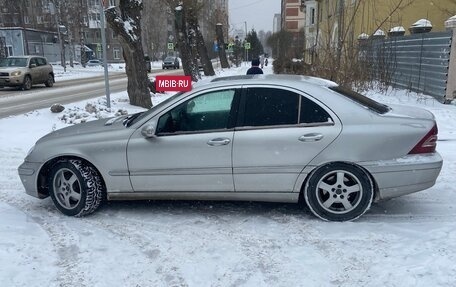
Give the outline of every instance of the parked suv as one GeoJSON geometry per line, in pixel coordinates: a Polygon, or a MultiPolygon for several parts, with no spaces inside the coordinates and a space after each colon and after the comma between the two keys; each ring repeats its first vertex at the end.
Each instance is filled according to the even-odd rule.
{"type": "Polygon", "coordinates": [[[169,56],[170,57],[166,57],[162,65],[162,69],[169,68],[179,69],[179,59],[177,57],[173,57],[169,56]]]}
{"type": "Polygon", "coordinates": [[[34,84],[44,84],[48,87],[52,87],[54,83],[54,75],[52,67],[44,57],[34,56],[14,56],[6,58],[0,60],[0,87],[8,86],[11,87],[20,87],[25,90],[29,90],[34,84]]]}

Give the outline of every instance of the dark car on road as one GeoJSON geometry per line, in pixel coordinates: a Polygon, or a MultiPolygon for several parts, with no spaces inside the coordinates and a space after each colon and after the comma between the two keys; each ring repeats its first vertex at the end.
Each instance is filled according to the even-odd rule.
{"type": "Polygon", "coordinates": [[[165,58],[162,65],[162,69],[167,69],[171,68],[175,69],[179,69],[180,65],[179,62],[179,58],[170,56],[165,58]]]}

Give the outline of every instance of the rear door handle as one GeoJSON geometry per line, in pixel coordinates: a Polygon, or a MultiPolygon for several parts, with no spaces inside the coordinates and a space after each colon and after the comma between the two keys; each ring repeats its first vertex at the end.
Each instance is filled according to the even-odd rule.
{"type": "Polygon", "coordinates": [[[301,135],[303,136],[299,137],[299,141],[306,142],[310,142],[317,141],[321,140],[324,136],[322,134],[318,133],[308,133],[310,134],[301,135]]]}
{"type": "Polygon", "coordinates": [[[226,138],[214,138],[216,139],[209,140],[207,143],[208,145],[213,146],[220,146],[229,144],[231,141],[230,139],[226,138]]]}

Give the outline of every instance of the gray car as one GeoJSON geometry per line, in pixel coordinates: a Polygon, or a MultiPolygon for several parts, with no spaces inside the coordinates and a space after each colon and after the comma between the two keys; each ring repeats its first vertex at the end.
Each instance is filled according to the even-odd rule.
{"type": "Polygon", "coordinates": [[[2,59],[0,59],[0,87],[8,86],[9,87],[19,87],[25,90],[29,90],[34,84],[44,84],[48,87],[52,87],[54,83],[54,73],[52,67],[44,57],[34,56],[15,56],[2,59]]]}
{"type": "Polygon", "coordinates": [[[433,186],[442,166],[442,159],[436,151],[437,127],[433,114],[423,109],[401,106],[387,106],[323,79],[300,76],[272,75],[249,75],[214,79],[211,83],[195,87],[192,91],[175,95],[146,112],[76,125],[52,132],[39,140],[26,157],[18,171],[28,194],[40,198],[50,196],[59,210],[67,215],[81,216],[94,212],[105,197],[110,200],[160,199],[273,201],[278,202],[298,202],[301,198],[316,216],[326,220],[339,221],[353,220],[365,213],[373,202],[419,191],[433,186]]]}
{"type": "Polygon", "coordinates": [[[178,57],[174,57],[168,56],[163,61],[162,65],[162,69],[167,69],[171,68],[175,69],[179,69],[180,65],[178,57]]]}

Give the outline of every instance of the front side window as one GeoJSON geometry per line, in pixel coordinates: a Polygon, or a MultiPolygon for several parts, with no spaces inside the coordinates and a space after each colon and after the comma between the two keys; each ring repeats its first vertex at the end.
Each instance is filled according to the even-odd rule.
{"type": "Polygon", "coordinates": [[[162,135],[186,132],[197,132],[214,130],[227,129],[229,124],[230,115],[235,94],[235,89],[230,90],[216,91],[203,94],[189,100],[174,108],[160,117],[157,126],[157,134],[162,135]]]}
{"type": "Polygon", "coordinates": [[[266,126],[289,125],[298,124],[299,100],[299,95],[293,92],[285,90],[273,88],[248,88],[246,91],[246,96],[244,117],[243,126],[266,126]]]}
{"type": "Polygon", "coordinates": [[[38,66],[43,66],[47,64],[45,59],[43,58],[36,58],[37,60],[38,66]]]}

